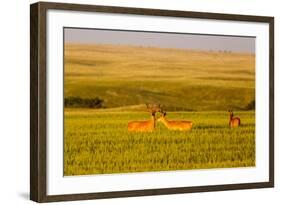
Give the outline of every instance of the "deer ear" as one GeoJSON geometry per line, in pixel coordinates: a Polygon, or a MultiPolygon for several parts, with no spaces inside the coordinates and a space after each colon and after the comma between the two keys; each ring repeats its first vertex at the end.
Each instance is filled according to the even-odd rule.
{"type": "Polygon", "coordinates": [[[166,112],[164,112],[164,116],[166,116],[166,112]]]}

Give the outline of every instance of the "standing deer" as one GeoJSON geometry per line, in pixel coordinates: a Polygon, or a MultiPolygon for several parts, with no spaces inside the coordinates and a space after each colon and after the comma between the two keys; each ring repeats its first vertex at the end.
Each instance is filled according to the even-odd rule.
{"type": "Polygon", "coordinates": [[[240,118],[238,117],[233,117],[234,115],[232,110],[228,110],[229,114],[229,124],[230,128],[235,128],[240,126],[241,122],[240,118]]]}
{"type": "Polygon", "coordinates": [[[146,104],[147,108],[147,109],[151,114],[151,118],[150,120],[142,121],[132,121],[128,123],[128,131],[133,132],[152,132],[155,128],[156,121],[155,114],[160,111],[160,105],[150,105],[146,104]]]}
{"type": "Polygon", "coordinates": [[[157,121],[161,122],[170,130],[171,130],[188,131],[192,129],[193,123],[192,121],[187,121],[175,120],[171,121],[167,119],[166,118],[166,112],[163,112],[163,110],[161,110],[161,114],[159,118],[158,117],[157,121]]]}

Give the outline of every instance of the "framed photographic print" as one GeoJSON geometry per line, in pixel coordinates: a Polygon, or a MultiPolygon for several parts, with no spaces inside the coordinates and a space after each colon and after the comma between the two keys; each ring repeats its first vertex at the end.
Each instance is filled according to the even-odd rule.
{"type": "Polygon", "coordinates": [[[39,2],[31,5],[30,31],[31,93],[30,184],[30,198],[35,201],[42,202],[184,193],[274,187],[274,18],[270,17],[132,8],[39,2]]]}

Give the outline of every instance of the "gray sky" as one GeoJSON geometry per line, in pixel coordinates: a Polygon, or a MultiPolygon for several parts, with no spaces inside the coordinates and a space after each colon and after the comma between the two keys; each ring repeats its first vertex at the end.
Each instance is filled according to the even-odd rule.
{"type": "Polygon", "coordinates": [[[170,48],[190,49],[205,50],[225,50],[235,52],[255,53],[255,38],[253,37],[220,36],[212,35],[205,35],[183,34],[159,33],[146,32],[126,31],[107,30],[89,29],[65,28],[65,34],[64,38],[66,43],[85,43],[89,44],[93,43],[100,44],[118,44],[155,47],[170,48]]]}

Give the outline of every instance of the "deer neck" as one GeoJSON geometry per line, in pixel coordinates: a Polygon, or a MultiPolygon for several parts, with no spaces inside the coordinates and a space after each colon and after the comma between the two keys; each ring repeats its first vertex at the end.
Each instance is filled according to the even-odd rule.
{"type": "Polygon", "coordinates": [[[233,118],[233,115],[230,115],[229,120],[229,122],[231,122],[233,118]]]}
{"type": "Polygon", "coordinates": [[[156,125],[155,121],[155,117],[153,116],[151,116],[151,123],[155,129],[155,123],[156,125]]]}
{"type": "Polygon", "coordinates": [[[163,116],[162,120],[161,120],[164,125],[168,128],[170,127],[169,121],[164,117],[163,116]]]}

